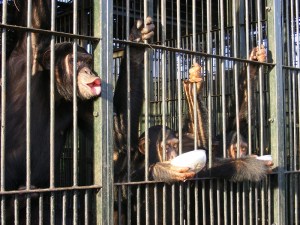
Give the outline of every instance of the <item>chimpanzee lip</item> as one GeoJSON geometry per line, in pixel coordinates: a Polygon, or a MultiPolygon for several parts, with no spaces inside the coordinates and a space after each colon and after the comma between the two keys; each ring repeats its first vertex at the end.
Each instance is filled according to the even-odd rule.
{"type": "Polygon", "coordinates": [[[96,77],[98,78],[96,78],[91,82],[85,84],[91,88],[97,86],[101,86],[101,82],[100,78],[96,77]]]}
{"type": "Polygon", "coordinates": [[[97,96],[101,94],[101,82],[100,78],[96,77],[98,78],[95,78],[92,82],[86,83],[86,86],[88,86],[93,94],[93,95],[97,96]]]}

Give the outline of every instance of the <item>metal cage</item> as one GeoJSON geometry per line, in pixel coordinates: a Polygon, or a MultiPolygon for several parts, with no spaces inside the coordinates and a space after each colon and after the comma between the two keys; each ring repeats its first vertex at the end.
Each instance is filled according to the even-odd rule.
{"type": "MultiPolygon", "coordinates": [[[[1,1],[1,108],[1,224],[8,224],[7,204],[12,204],[14,224],[44,224],[43,218],[49,215],[50,224],[210,224],[281,224],[299,224],[300,156],[299,144],[300,140],[299,125],[300,116],[299,67],[300,56],[299,39],[299,0],[288,1],[268,0],[263,1],[193,0],[162,0],[158,1],[126,0],[102,1],[66,0],[48,1],[51,5],[51,30],[35,29],[29,24],[17,27],[14,14],[18,8],[18,1],[1,1]],[[130,162],[134,155],[130,148],[130,134],[127,141],[128,146],[123,179],[114,180],[114,175],[119,168],[113,165],[113,93],[120,71],[120,62],[130,54],[130,48],[135,45],[144,47],[144,102],[139,124],[139,134],[144,133],[148,139],[148,128],[155,125],[166,125],[176,132],[180,141],[188,112],[188,106],[182,83],[189,75],[189,69],[194,62],[201,64],[204,83],[204,98],[208,111],[208,151],[211,156],[214,137],[228,138],[226,130],[239,115],[239,75],[243,67],[248,68],[251,62],[248,58],[252,48],[263,45],[267,51],[267,62],[254,64],[259,68],[251,107],[255,107],[254,120],[248,115],[248,154],[265,155],[271,154],[274,162],[273,171],[262,181],[257,183],[247,182],[236,183],[223,179],[196,177],[185,182],[167,183],[151,181],[149,171],[149,148],[147,144],[144,164],[145,176],[142,181],[134,181],[130,175],[135,168],[130,162]],[[5,184],[6,161],[5,157],[6,123],[6,96],[10,90],[6,88],[6,61],[16,41],[16,33],[20,31],[26,32],[29,36],[35,33],[47,33],[51,38],[51,50],[59,42],[69,42],[80,45],[93,55],[94,70],[102,78],[102,95],[95,101],[93,111],[93,142],[89,141],[77,128],[77,99],[73,103],[73,121],[59,162],[49,161],[51,175],[49,188],[33,188],[28,177],[24,188],[6,191],[5,184]],[[129,41],[130,28],[136,19],[144,19],[151,16],[155,25],[155,35],[150,42],[134,44],[129,41]],[[32,221],[31,206],[37,201],[39,215],[37,221],[32,221]],[[24,213],[24,221],[19,221],[20,213],[24,213]],[[25,210],[20,209],[25,198],[25,210]]],[[[33,137],[28,132],[26,136],[27,169],[26,173],[30,175],[30,141],[33,137]]],[[[54,154],[55,135],[51,132],[50,155],[54,154]]],[[[26,122],[29,127],[34,121],[29,112],[26,122]]],[[[54,124],[55,116],[52,112],[49,124],[54,124]]],[[[234,127],[238,133],[240,128],[238,122],[234,127]]],[[[54,109],[55,103],[53,99],[49,108],[54,109]]],[[[223,156],[228,157],[224,144],[223,156]]],[[[27,46],[29,57],[33,55],[27,46]]],[[[30,80],[31,75],[29,71],[26,78],[30,80]]],[[[27,10],[32,13],[32,4],[27,10]]],[[[30,96],[27,105],[30,110],[30,96]]],[[[130,111],[130,97],[127,103],[130,111]]],[[[131,68],[127,62],[127,72],[131,68]]],[[[178,150],[182,153],[182,144],[178,150]]]]}

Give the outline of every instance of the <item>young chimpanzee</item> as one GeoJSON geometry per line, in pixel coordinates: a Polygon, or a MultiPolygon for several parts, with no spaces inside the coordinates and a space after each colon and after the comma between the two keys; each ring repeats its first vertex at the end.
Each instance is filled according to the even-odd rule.
{"type": "MultiPolygon", "coordinates": [[[[155,149],[157,153],[153,153],[149,154],[149,163],[152,164],[158,162],[170,160],[178,156],[178,147],[179,141],[177,137],[176,136],[175,132],[168,127],[165,127],[165,137],[166,141],[165,146],[165,157],[164,159],[163,148],[163,127],[160,125],[155,125],[157,126],[153,126],[148,129],[149,135],[149,140],[148,138],[149,145],[149,149],[151,150],[155,149]]],[[[142,154],[145,154],[145,133],[142,133],[139,139],[139,149],[142,154]]]]}
{"type": "MultiPolygon", "coordinates": [[[[250,92],[248,90],[247,68],[245,64],[240,74],[238,79],[239,87],[239,100],[238,98],[239,110],[238,119],[240,127],[239,143],[239,147],[240,151],[238,155],[237,150],[238,150],[237,141],[237,137],[238,135],[236,129],[236,116],[234,119],[230,118],[227,123],[226,144],[226,148],[228,157],[232,158],[241,157],[245,156],[249,154],[248,149],[248,121],[250,120],[255,121],[257,113],[257,105],[255,101],[255,90],[257,83],[258,66],[254,64],[249,64],[250,84],[250,92]],[[251,113],[249,117],[248,113],[248,107],[249,101],[251,104],[251,113]]],[[[253,48],[250,54],[249,59],[253,61],[266,62],[266,50],[262,44],[260,47],[253,48]]],[[[222,135],[217,135],[213,143],[213,154],[217,157],[223,157],[223,140],[222,135]]]]}
{"type": "MultiPolygon", "coordinates": [[[[240,151],[242,151],[242,158],[236,158],[236,153],[232,151],[229,155],[230,158],[222,159],[219,151],[223,148],[220,144],[216,147],[214,147],[214,151],[218,151],[212,155],[212,167],[202,171],[198,174],[201,176],[205,176],[209,175],[215,177],[227,178],[236,181],[250,180],[251,181],[258,181],[265,177],[267,173],[271,171],[272,162],[267,161],[267,162],[259,160],[252,156],[246,157],[245,148],[248,148],[243,138],[240,144],[240,151]]],[[[207,133],[208,129],[207,118],[207,111],[205,103],[202,100],[201,91],[202,93],[202,84],[203,80],[200,73],[201,69],[198,64],[194,64],[190,71],[190,79],[184,82],[184,86],[189,108],[189,133],[185,133],[182,138],[183,140],[182,146],[184,152],[189,151],[194,149],[194,137],[197,138],[197,148],[202,148],[207,149],[208,137],[207,133]],[[195,137],[193,115],[193,108],[197,103],[197,113],[198,117],[197,126],[197,136],[195,137]],[[197,102],[194,102],[192,89],[193,83],[196,83],[197,95],[197,102]]],[[[160,161],[153,165],[151,171],[154,179],[157,180],[169,181],[180,180],[185,180],[191,177],[191,174],[188,174],[188,170],[180,171],[180,173],[171,166],[170,163],[160,161]]],[[[228,149],[234,151],[236,148],[236,135],[233,133],[229,133],[231,143],[228,144],[228,149]]],[[[151,151],[152,153],[156,151],[151,151]]]]}

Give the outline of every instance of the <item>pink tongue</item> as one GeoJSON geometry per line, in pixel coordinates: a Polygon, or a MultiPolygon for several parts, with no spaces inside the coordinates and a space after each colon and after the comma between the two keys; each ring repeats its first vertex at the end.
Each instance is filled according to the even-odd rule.
{"type": "Polygon", "coordinates": [[[87,84],[91,89],[91,91],[95,96],[100,95],[101,91],[101,80],[99,79],[94,80],[92,83],[87,84]]]}
{"type": "Polygon", "coordinates": [[[91,86],[91,90],[94,95],[100,95],[101,91],[101,86],[93,86],[92,88],[91,86]]]}

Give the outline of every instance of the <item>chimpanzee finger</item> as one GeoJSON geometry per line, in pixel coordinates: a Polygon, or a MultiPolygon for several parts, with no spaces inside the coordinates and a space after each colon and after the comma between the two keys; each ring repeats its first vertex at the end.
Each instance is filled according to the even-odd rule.
{"type": "Polygon", "coordinates": [[[189,171],[191,169],[189,167],[185,167],[171,166],[171,168],[170,169],[179,173],[184,173],[189,171]]]}
{"type": "Polygon", "coordinates": [[[195,175],[195,173],[193,172],[188,172],[186,173],[176,173],[175,179],[181,181],[185,181],[194,177],[195,175]]]}
{"type": "Polygon", "coordinates": [[[152,30],[150,33],[144,34],[142,36],[142,40],[147,40],[153,37],[154,36],[154,32],[152,30]]]}
{"type": "Polygon", "coordinates": [[[154,28],[155,30],[155,25],[154,24],[150,24],[146,26],[141,30],[141,34],[146,34],[152,32],[153,32],[154,28]]]}
{"type": "Polygon", "coordinates": [[[148,25],[153,23],[152,18],[153,17],[148,16],[145,21],[145,24],[148,25]]]}
{"type": "Polygon", "coordinates": [[[141,20],[137,20],[136,23],[136,27],[139,31],[140,27],[141,29],[143,25],[143,21],[141,20]]]}
{"type": "Polygon", "coordinates": [[[270,167],[274,165],[273,161],[266,161],[266,163],[265,164],[270,167]]]}

